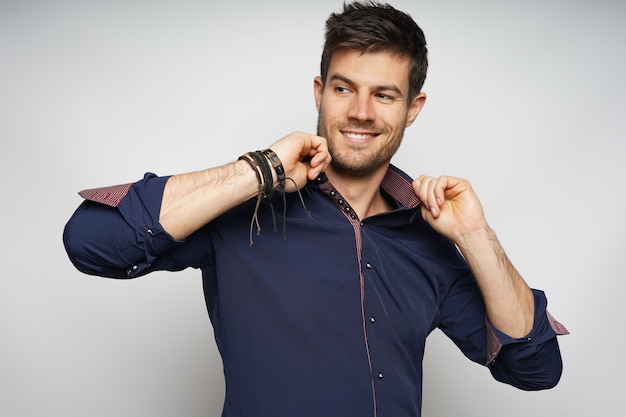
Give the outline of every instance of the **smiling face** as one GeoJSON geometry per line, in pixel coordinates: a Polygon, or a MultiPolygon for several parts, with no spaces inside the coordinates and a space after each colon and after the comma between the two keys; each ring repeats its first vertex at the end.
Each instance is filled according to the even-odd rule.
{"type": "Polygon", "coordinates": [[[415,120],[425,101],[425,96],[422,92],[409,101],[409,59],[387,52],[373,52],[363,53],[358,50],[339,50],[333,54],[324,86],[321,77],[316,77],[314,84],[315,98],[319,114],[318,127],[318,135],[327,138],[330,152],[333,158],[332,168],[335,172],[352,176],[364,176],[386,168],[400,145],[405,129],[415,120]]]}

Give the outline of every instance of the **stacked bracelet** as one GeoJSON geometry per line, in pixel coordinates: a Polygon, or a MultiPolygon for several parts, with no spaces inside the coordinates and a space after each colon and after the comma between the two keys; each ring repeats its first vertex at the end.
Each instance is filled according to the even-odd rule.
{"type": "Polygon", "coordinates": [[[268,159],[277,175],[278,185],[278,189],[282,191],[284,187],[285,183],[285,173],[284,168],[281,161],[274,151],[270,149],[266,149],[261,153],[268,159]]]}
{"type": "Polygon", "coordinates": [[[265,191],[266,177],[261,167],[256,158],[253,157],[251,151],[237,158],[240,160],[244,160],[249,163],[255,172],[257,176],[259,183],[260,193],[264,193],[265,191]]]}
{"type": "Polygon", "coordinates": [[[239,157],[239,160],[244,160],[249,163],[257,175],[261,196],[266,199],[270,198],[274,190],[274,181],[272,171],[272,167],[276,173],[278,181],[278,189],[281,190],[284,188],[285,178],[285,172],[282,163],[276,154],[270,148],[263,151],[259,151],[249,152],[239,157]]]}

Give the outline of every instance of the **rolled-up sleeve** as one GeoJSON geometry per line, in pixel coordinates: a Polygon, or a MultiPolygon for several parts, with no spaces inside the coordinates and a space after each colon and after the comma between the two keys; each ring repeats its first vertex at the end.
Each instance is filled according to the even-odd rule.
{"type": "Polygon", "coordinates": [[[524,390],[535,390],[548,389],[554,387],[560,379],[562,371],[562,360],[556,336],[568,334],[567,329],[552,317],[547,310],[547,300],[543,291],[534,289],[535,309],[534,325],[530,333],[525,338],[512,338],[496,328],[487,321],[487,365],[495,379],[524,390]]]}
{"type": "Polygon", "coordinates": [[[181,242],[173,239],[161,226],[158,222],[163,191],[168,177],[161,177],[148,172],[144,178],[128,187],[120,186],[124,191],[123,195],[108,191],[116,187],[107,187],[105,193],[95,189],[83,194],[86,198],[74,213],[64,228],[63,239],[68,256],[77,269],[88,274],[116,278],[129,278],[145,274],[149,271],[154,261],[162,254],[181,242]],[[114,196],[111,202],[101,197],[114,196]]]}

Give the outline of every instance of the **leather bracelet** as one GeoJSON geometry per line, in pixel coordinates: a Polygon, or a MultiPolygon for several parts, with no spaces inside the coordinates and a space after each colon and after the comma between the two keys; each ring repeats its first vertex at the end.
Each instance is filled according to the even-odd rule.
{"type": "Polygon", "coordinates": [[[254,170],[259,181],[259,188],[263,198],[270,198],[274,190],[274,179],[272,173],[272,167],[276,174],[278,182],[278,189],[280,190],[284,189],[284,186],[286,177],[284,168],[281,161],[275,152],[270,149],[264,149],[266,150],[249,152],[239,157],[239,160],[244,160],[248,162],[254,170]]]}
{"type": "Polygon", "coordinates": [[[262,168],[259,164],[256,158],[254,158],[250,152],[240,156],[237,160],[243,160],[247,162],[252,167],[256,174],[259,182],[259,189],[260,193],[264,193],[266,184],[265,179],[262,168]]]}
{"type": "Polygon", "coordinates": [[[280,189],[284,188],[285,180],[285,171],[283,165],[281,161],[277,155],[273,150],[268,148],[262,151],[263,155],[269,160],[273,167],[277,175],[278,184],[278,188],[280,189]]]}
{"type": "Polygon", "coordinates": [[[263,197],[267,199],[270,198],[273,193],[274,187],[274,181],[272,173],[272,169],[269,161],[261,151],[255,151],[253,152],[249,152],[249,155],[254,158],[260,167],[264,178],[264,195],[263,197]]]}

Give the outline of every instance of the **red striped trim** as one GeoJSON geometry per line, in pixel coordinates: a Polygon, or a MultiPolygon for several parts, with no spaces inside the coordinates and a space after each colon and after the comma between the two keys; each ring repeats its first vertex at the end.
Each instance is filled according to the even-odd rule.
{"type": "Polygon", "coordinates": [[[491,364],[496,358],[502,347],[502,343],[489,323],[487,319],[485,319],[486,334],[487,350],[487,359],[485,365],[487,366],[491,364]]]}
{"type": "Polygon", "coordinates": [[[114,207],[116,207],[127,194],[129,190],[134,183],[130,183],[126,184],[83,190],[78,193],[78,194],[85,199],[114,207]]]}
{"type": "Polygon", "coordinates": [[[547,317],[550,324],[554,332],[558,335],[566,335],[570,334],[566,327],[559,322],[551,315],[549,311],[546,310],[547,317]]]}
{"type": "Polygon", "coordinates": [[[355,236],[357,253],[357,257],[359,268],[360,296],[362,326],[365,346],[370,374],[373,405],[373,417],[377,417],[377,399],[374,370],[372,364],[372,358],[369,343],[369,339],[367,329],[367,324],[365,304],[365,278],[363,273],[362,260],[362,239],[359,219],[352,219],[348,216],[347,216],[355,231],[355,236]]]}
{"type": "Polygon", "coordinates": [[[409,208],[414,208],[420,203],[410,182],[393,169],[388,169],[388,170],[382,182],[381,187],[395,199],[404,207],[409,208]]]}

